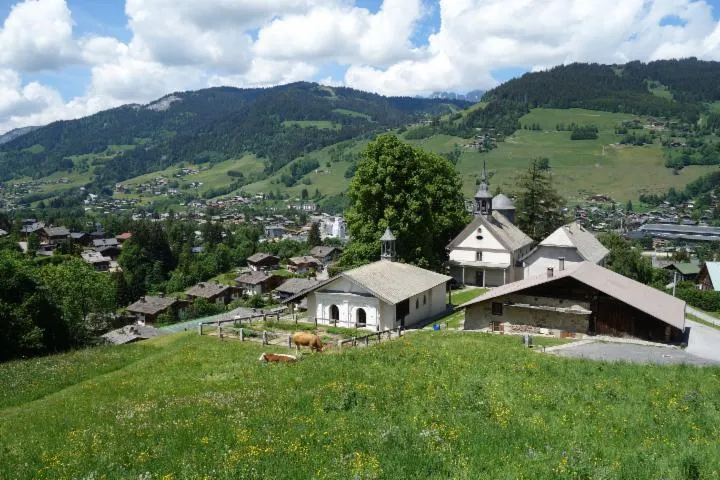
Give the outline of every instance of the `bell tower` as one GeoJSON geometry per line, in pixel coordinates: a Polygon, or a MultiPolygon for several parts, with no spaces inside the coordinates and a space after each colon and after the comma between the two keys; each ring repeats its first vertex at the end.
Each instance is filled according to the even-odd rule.
{"type": "Polygon", "coordinates": [[[487,182],[485,161],[483,161],[483,167],[481,175],[481,182],[477,192],[475,195],[475,215],[481,215],[490,216],[492,212],[492,196],[489,191],[489,186],[487,182]]]}
{"type": "Polygon", "coordinates": [[[395,243],[396,239],[388,227],[381,238],[381,260],[395,261],[396,254],[395,243]]]}

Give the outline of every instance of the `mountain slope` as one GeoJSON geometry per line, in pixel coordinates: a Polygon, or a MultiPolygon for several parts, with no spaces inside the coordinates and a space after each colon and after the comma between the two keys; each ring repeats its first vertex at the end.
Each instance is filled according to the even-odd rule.
{"type": "Polygon", "coordinates": [[[519,78],[511,80],[488,92],[484,99],[527,103],[531,107],[568,108],[585,108],[608,111],[671,117],[678,117],[689,123],[694,123],[704,108],[703,103],[720,100],[720,88],[717,83],[720,73],[720,62],[707,62],[690,59],[657,61],[646,64],[636,61],[624,65],[574,64],[556,67],[546,71],[528,73],[519,78]],[[668,88],[669,96],[656,95],[648,88],[651,81],[658,82],[668,88]]]}
{"type": "Polygon", "coordinates": [[[346,88],[332,88],[309,83],[297,83],[265,89],[240,89],[225,87],[172,94],[146,106],[128,105],[76,120],[56,122],[15,139],[0,147],[0,180],[26,175],[38,178],[73,166],[72,156],[104,153],[111,145],[125,145],[123,151],[94,165],[97,185],[106,185],[182,162],[197,162],[220,161],[247,153],[253,153],[266,159],[266,172],[273,172],[304,153],[344,140],[399,126],[418,119],[427,114],[449,113],[449,103],[462,107],[470,104],[464,101],[387,97],[346,88]]]}

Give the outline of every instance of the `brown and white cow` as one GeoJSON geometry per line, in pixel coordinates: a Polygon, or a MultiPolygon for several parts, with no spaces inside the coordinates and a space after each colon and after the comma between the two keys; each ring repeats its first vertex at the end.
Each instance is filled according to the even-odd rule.
{"type": "Polygon", "coordinates": [[[320,352],[323,350],[323,344],[319,336],[311,333],[303,332],[297,332],[292,335],[292,341],[295,345],[298,352],[301,346],[305,346],[310,347],[311,351],[315,351],[320,352]]]}
{"type": "Polygon", "coordinates": [[[265,362],[297,362],[297,357],[292,355],[284,354],[267,353],[263,353],[258,360],[265,362]]]}

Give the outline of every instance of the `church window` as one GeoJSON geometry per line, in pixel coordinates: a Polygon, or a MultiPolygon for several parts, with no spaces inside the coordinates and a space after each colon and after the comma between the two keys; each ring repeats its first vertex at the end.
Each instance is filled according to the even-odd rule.
{"type": "Polygon", "coordinates": [[[481,262],[483,258],[482,253],[482,251],[478,251],[477,253],[476,251],[476,261],[481,262]]]}

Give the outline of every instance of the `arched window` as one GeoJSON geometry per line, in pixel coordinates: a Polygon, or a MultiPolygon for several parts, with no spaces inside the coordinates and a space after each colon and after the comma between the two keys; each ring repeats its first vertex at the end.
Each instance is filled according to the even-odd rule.
{"type": "Polygon", "coordinates": [[[330,319],[333,320],[339,320],[339,308],[335,305],[331,305],[330,308],[330,319]]]}
{"type": "Polygon", "coordinates": [[[366,325],[366,313],[364,309],[359,307],[356,311],[356,323],[357,327],[365,327],[366,325]]]}
{"type": "Polygon", "coordinates": [[[416,309],[420,308],[419,307],[419,298],[420,297],[416,298],[416,309]]]}
{"type": "Polygon", "coordinates": [[[424,294],[423,297],[423,305],[426,305],[426,294],[424,294]]]}

